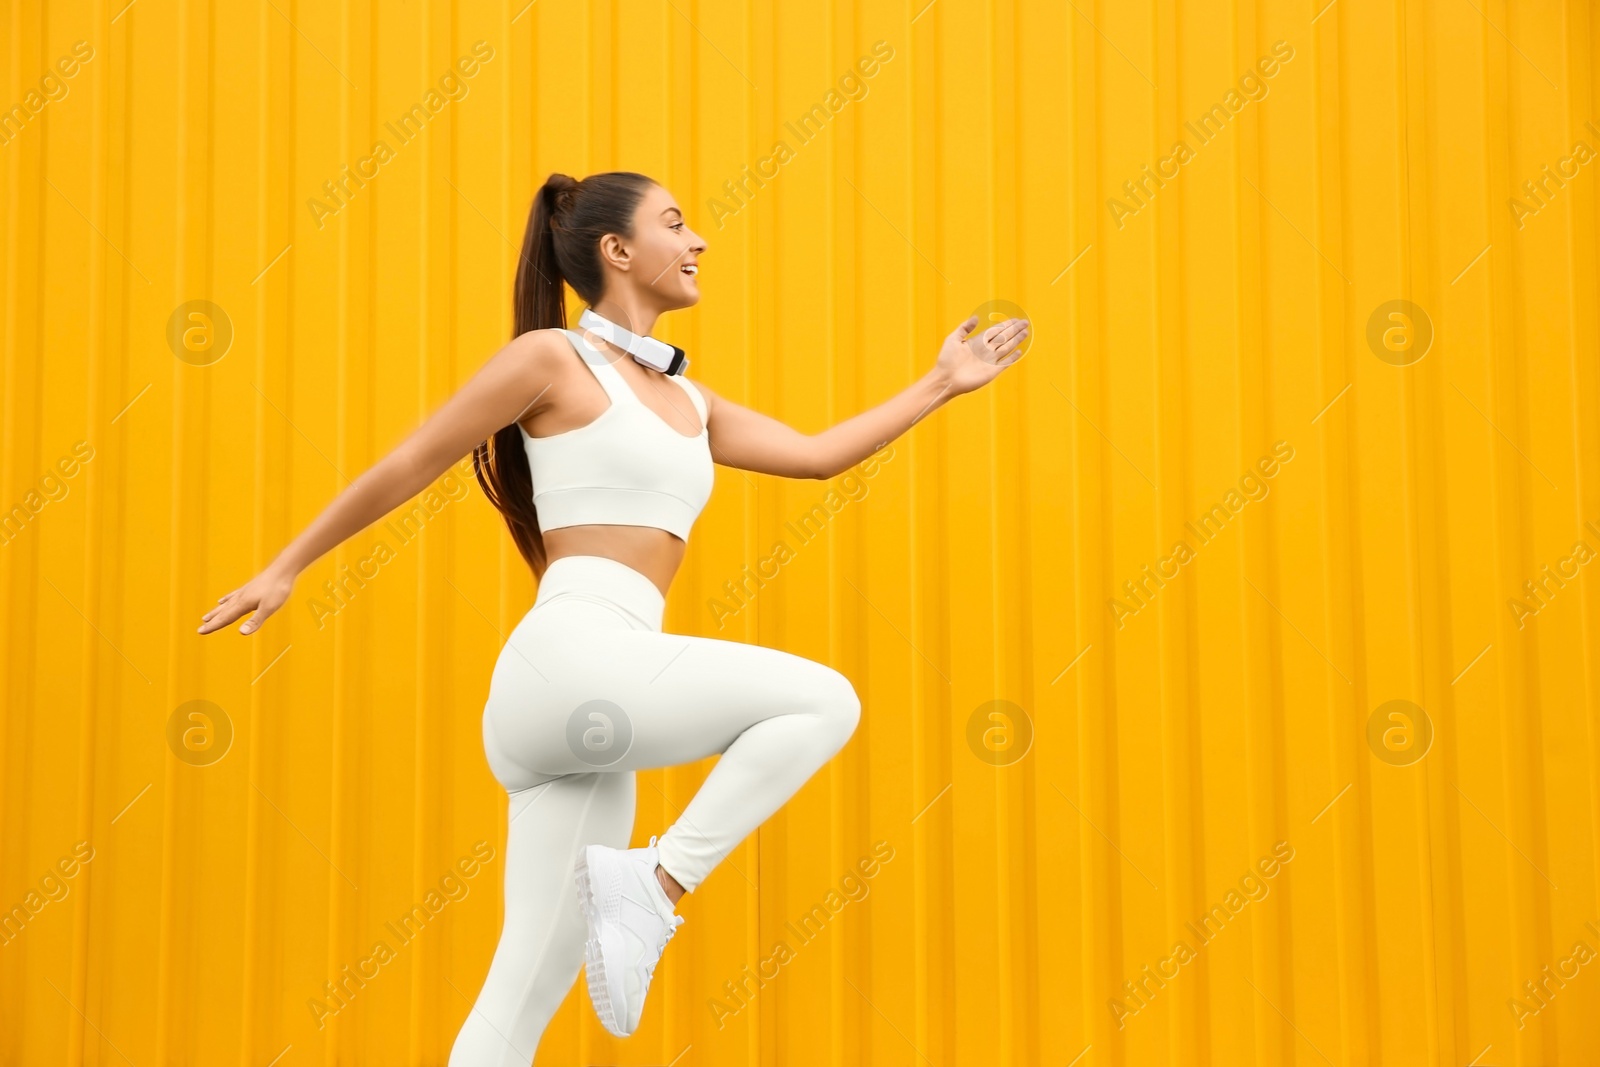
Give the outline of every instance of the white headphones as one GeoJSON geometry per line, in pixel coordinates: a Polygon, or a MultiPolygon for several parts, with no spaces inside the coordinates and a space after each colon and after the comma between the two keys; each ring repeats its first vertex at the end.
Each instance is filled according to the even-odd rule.
{"type": "Polygon", "coordinates": [[[590,309],[584,309],[579,320],[580,328],[591,331],[609,343],[628,352],[637,362],[669,375],[682,375],[690,362],[682,349],[645,335],[637,335],[601,316],[590,309]]]}

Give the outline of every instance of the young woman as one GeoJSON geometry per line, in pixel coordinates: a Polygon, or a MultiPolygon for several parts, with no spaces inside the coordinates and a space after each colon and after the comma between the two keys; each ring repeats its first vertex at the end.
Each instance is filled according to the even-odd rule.
{"type": "Polygon", "coordinates": [[[453,1047],[451,1067],[526,1065],[583,963],[591,1002],[607,1031],[625,1037],[636,1029],[656,962],[681,921],[674,905],[844,745],[858,721],[860,702],[850,680],[830,667],[768,647],[662,632],[664,598],[713,483],[713,463],[792,478],[830,479],[876,451],[947,400],[985,385],[1021,355],[1027,322],[1013,318],[976,333],[974,316],[948,335],[933,367],[898,395],[823,432],[807,435],[682,377],[683,355],[648,337],[662,313],[696,305],[698,258],[706,249],[667,190],[636,172],[611,172],[583,179],[553,174],[534,198],[515,286],[515,337],[414,433],[348,487],[261,573],[206,612],[199,632],[211,633],[252,612],[239,632],[252,633],[286,601],[298,574],[322,555],[414,496],[470,450],[484,490],[539,581],[535,602],[507,639],[493,671],[482,722],[487,763],[509,796],[504,927],[485,984],[453,1047]],[[721,757],[679,819],[646,847],[628,849],[635,815],[635,771],[697,761],[714,753],[721,757]],[[565,330],[563,282],[588,304],[584,332],[565,330]]]}

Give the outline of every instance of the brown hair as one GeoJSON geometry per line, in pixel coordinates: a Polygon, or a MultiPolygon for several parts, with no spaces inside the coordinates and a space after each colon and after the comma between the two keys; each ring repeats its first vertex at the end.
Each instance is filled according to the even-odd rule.
{"type": "MultiPolygon", "coordinates": [[[[597,244],[606,233],[631,237],[634,211],[654,180],[635,172],[606,172],[580,180],[554,172],[534,196],[515,279],[513,295],[515,337],[534,330],[566,327],[563,281],[587,304],[592,307],[602,298],[603,275],[597,244]]],[[[503,515],[518,549],[538,577],[544,576],[546,555],[533,503],[531,474],[521,432],[513,422],[473,449],[474,472],[486,496],[503,515]]]]}

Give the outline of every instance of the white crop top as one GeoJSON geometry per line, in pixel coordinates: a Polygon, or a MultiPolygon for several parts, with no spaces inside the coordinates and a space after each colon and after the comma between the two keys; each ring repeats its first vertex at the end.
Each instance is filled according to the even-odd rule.
{"type": "Polygon", "coordinates": [[[685,436],[646,406],[604,353],[588,343],[579,331],[562,330],[610,397],[610,405],[595,419],[584,426],[545,437],[534,437],[522,430],[533,486],[533,500],[541,532],[580,524],[633,525],[663,529],[686,541],[691,527],[711,495],[714,478],[704,396],[680,376],[665,375],[687,393],[702,423],[699,435],[685,436]]]}

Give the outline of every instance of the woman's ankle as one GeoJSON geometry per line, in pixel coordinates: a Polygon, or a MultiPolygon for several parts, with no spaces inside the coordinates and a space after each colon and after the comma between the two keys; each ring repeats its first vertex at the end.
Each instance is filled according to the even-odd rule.
{"type": "Polygon", "coordinates": [[[655,874],[670,902],[675,906],[681,897],[685,894],[685,890],[663,867],[658,864],[655,870],[655,874]]]}

